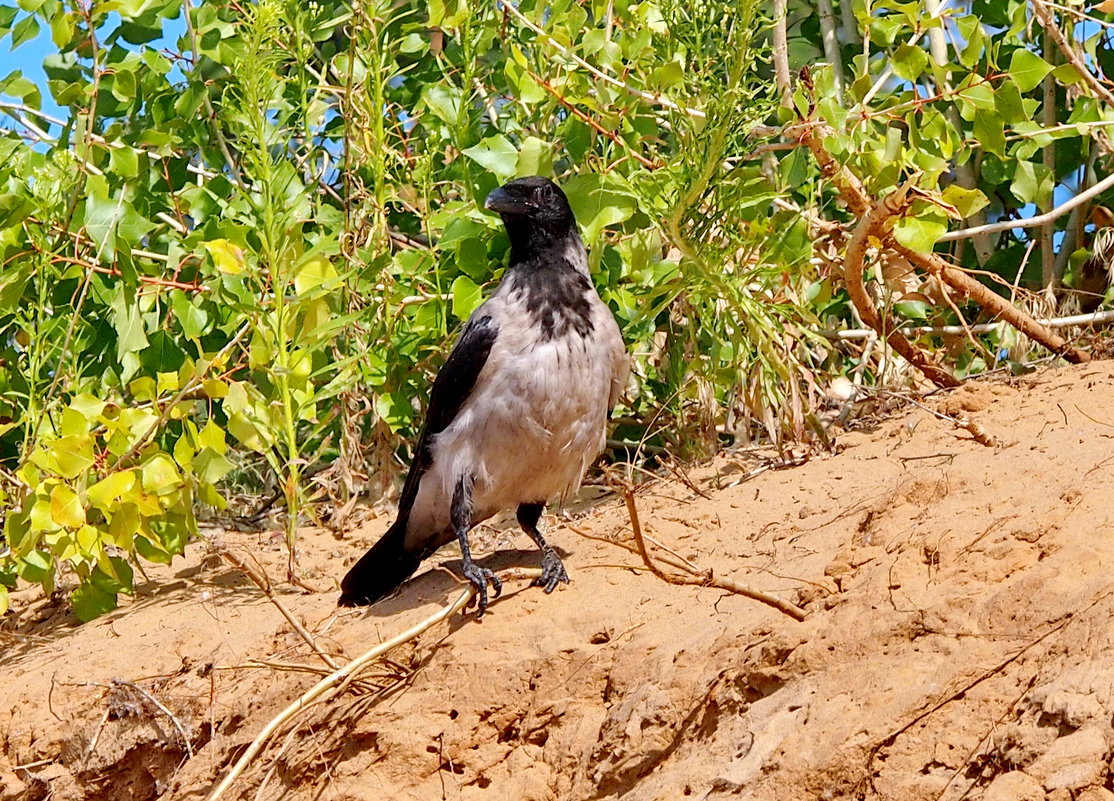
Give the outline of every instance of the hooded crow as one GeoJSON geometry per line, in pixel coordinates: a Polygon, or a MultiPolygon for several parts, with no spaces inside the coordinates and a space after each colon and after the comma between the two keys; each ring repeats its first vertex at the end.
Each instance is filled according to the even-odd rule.
{"type": "Polygon", "coordinates": [[[501,215],[510,243],[509,267],[496,291],[471,316],[433,384],[425,424],[401,495],[397,520],[343,578],[340,606],[368,605],[392,593],[436,550],[455,539],[460,544],[464,576],[477,588],[479,616],[488,603],[487,583],[498,597],[502,584],[492,571],[474,564],[467,535],[474,525],[503,510],[516,507],[518,522],[541,550],[543,575],[536,583],[548,593],[569,579],[561,560],[536,527],[547,502],[573,492],[604,446],[607,420],[625,383],[629,362],[617,323],[593,287],[573,212],[563,191],[547,178],[531,177],[512,181],[488,195],[484,207],[501,215]]]}

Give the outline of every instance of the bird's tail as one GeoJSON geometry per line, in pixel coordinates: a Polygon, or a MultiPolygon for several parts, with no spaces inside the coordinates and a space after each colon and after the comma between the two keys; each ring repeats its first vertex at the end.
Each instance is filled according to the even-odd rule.
{"type": "Polygon", "coordinates": [[[349,571],[341,582],[342,593],[338,605],[348,607],[370,605],[390,594],[417,570],[426,553],[409,553],[404,548],[407,519],[403,515],[387,531],[382,537],[349,571]]]}

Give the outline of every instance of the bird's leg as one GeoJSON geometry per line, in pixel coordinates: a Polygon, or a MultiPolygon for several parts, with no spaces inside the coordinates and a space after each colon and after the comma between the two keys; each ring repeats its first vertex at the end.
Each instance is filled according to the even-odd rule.
{"type": "Polygon", "coordinates": [[[487,585],[489,581],[494,591],[493,597],[499,597],[502,587],[502,581],[491,570],[477,566],[472,559],[467,535],[472,527],[473,506],[472,499],[473,478],[468,474],[460,478],[454,491],[451,506],[451,522],[460,545],[463,565],[462,571],[465,577],[476,587],[478,600],[477,617],[482,617],[488,604],[487,585]]]}
{"type": "Polygon", "coordinates": [[[552,593],[559,582],[569,583],[569,578],[561,559],[553,548],[547,543],[538,529],[537,524],[544,509],[544,503],[521,504],[517,510],[517,518],[520,525],[536,544],[542,552],[542,576],[535,581],[533,585],[544,587],[546,593],[552,593]]]}

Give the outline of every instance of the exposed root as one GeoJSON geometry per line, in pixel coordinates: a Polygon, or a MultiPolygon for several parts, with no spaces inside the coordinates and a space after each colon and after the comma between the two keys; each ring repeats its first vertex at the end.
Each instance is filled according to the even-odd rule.
{"type": "Polygon", "coordinates": [[[667,573],[661,569],[649,554],[642,532],[632,488],[624,486],[623,491],[637,550],[648,570],[667,583],[678,585],[696,585],[719,589],[753,599],[768,605],[799,621],[803,621],[806,616],[804,610],[776,596],[735,581],[715,578],[711,569],[701,570],[681,561],[672,561],[673,565],[689,575],[679,575],[667,573]]]}
{"type": "MultiPolygon", "coordinates": [[[[217,801],[229,788],[281,727],[311,706],[324,702],[343,691],[364,668],[391,650],[413,639],[468,605],[476,595],[476,587],[468,586],[453,603],[421,622],[391,639],[381,643],[333,672],[321,680],[283,710],[263,728],[219,785],[208,796],[207,801],[217,801]]],[[[534,579],[541,577],[541,569],[521,569],[511,572],[515,578],[534,579]]]]}
{"type": "Polygon", "coordinates": [[[307,644],[314,653],[322,659],[331,669],[336,670],[339,666],[335,660],[318,646],[315,639],[277,597],[274,592],[270,580],[260,566],[250,564],[225,546],[213,544],[213,547],[220,556],[247,576],[264,594],[290,624],[295,631],[307,644]]]}

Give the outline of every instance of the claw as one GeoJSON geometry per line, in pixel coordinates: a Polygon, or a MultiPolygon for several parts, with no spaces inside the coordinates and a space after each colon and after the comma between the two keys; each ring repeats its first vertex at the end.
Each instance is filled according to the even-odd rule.
{"type": "MultiPolygon", "coordinates": [[[[482,617],[488,605],[487,584],[491,584],[493,590],[492,599],[499,597],[503,586],[501,579],[490,569],[479,567],[469,561],[463,568],[464,576],[476,587],[477,593],[472,600],[477,603],[477,618],[482,617]]],[[[469,608],[472,602],[468,604],[469,608]]]]}
{"type": "Polygon", "coordinates": [[[559,583],[569,583],[569,578],[560,558],[552,548],[548,548],[543,552],[542,567],[542,575],[533,582],[533,586],[543,587],[546,594],[552,593],[559,583]]]}

